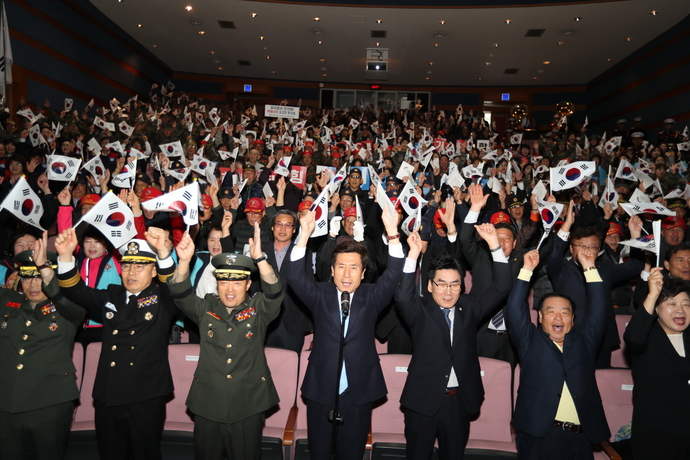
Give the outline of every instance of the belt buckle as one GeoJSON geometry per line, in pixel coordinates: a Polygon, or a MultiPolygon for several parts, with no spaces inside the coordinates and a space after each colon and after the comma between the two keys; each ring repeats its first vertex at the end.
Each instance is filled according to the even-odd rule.
{"type": "Polygon", "coordinates": [[[562,429],[565,431],[573,431],[574,429],[574,423],[570,422],[566,422],[564,421],[562,425],[562,429]]]}

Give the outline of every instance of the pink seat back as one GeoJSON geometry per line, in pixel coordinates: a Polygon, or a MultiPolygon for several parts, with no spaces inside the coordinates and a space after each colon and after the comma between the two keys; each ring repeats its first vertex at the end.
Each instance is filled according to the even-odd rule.
{"type": "Polygon", "coordinates": [[[511,386],[512,372],[510,363],[489,358],[479,357],[483,385],[485,393],[485,398],[482,404],[479,417],[471,422],[469,439],[508,442],[512,442],[510,424],[512,415],[511,406],[511,386]]]}
{"type": "Polygon", "coordinates": [[[82,344],[75,341],[73,350],[72,359],[76,369],[75,376],[77,385],[79,389],[81,389],[83,373],[84,361],[84,349],[82,344]]]}
{"type": "Polygon", "coordinates": [[[377,442],[377,435],[384,434],[404,434],[404,417],[403,410],[400,404],[400,397],[407,378],[407,369],[411,359],[411,355],[405,354],[384,354],[379,356],[381,366],[388,391],[385,401],[378,406],[376,402],[372,414],[371,430],[372,432],[372,442],[377,442]]]}
{"type": "Polygon", "coordinates": [[[467,271],[465,275],[464,282],[465,286],[464,293],[468,293],[471,291],[472,285],[472,273],[471,271],[467,271]]]}
{"type": "Polygon", "coordinates": [[[170,431],[180,431],[193,432],[194,425],[192,417],[188,411],[185,403],[193,381],[199,358],[200,344],[175,344],[168,346],[168,355],[174,387],[175,388],[171,399],[166,403],[166,421],[163,429],[170,431]]]}
{"type": "Polygon", "coordinates": [[[631,369],[597,369],[595,374],[605,413],[611,434],[611,441],[616,432],[623,426],[629,423],[632,419],[633,403],[632,399],[633,381],[631,369]]]}
{"type": "Polygon", "coordinates": [[[101,350],[102,342],[93,342],[88,345],[86,349],[83,370],[82,384],[80,390],[80,404],[77,408],[72,427],[73,431],[95,430],[95,414],[94,401],[92,396],[101,350]]]}
{"type": "Polygon", "coordinates": [[[265,352],[269,368],[281,402],[275,407],[266,413],[265,427],[273,427],[284,430],[291,409],[294,405],[297,392],[298,374],[298,356],[296,351],[276,348],[266,347],[265,352]]]}

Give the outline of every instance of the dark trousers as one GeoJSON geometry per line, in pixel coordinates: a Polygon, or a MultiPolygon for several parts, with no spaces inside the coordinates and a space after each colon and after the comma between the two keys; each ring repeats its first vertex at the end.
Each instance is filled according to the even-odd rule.
{"type": "Polygon", "coordinates": [[[493,332],[482,330],[477,333],[477,340],[478,356],[491,358],[509,362],[514,369],[517,363],[517,354],[514,346],[508,334],[504,335],[498,335],[493,332]]]}
{"type": "Polygon", "coordinates": [[[585,437],[584,433],[576,433],[565,431],[561,427],[552,426],[548,432],[544,437],[537,438],[518,431],[517,440],[518,459],[523,460],[593,460],[593,444],[585,437]]]}
{"type": "MultiPolygon", "coordinates": [[[[362,460],[368,434],[371,423],[372,403],[361,405],[353,405],[351,401],[352,397],[352,392],[346,392],[340,395],[339,410],[343,419],[343,424],[338,427],[336,458],[340,460],[362,460]]],[[[312,460],[323,460],[330,459],[333,426],[328,419],[329,412],[334,409],[334,405],[323,405],[315,401],[307,399],[307,413],[308,445],[312,460]]]]}
{"type": "Polygon", "coordinates": [[[215,422],[195,414],[194,439],[195,460],[219,460],[223,458],[224,451],[228,459],[237,460],[259,460],[261,456],[262,433],[265,416],[262,412],[231,424],[215,422]]]}
{"type": "Polygon", "coordinates": [[[132,404],[117,406],[109,406],[98,400],[94,401],[96,434],[101,460],[158,460],[162,459],[161,450],[161,442],[166,413],[166,397],[160,397],[132,404]]]}
{"type": "Polygon", "coordinates": [[[304,333],[297,334],[293,334],[288,331],[283,321],[279,320],[280,321],[274,321],[268,328],[265,342],[265,346],[293,350],[300,354],[303,347],[305,338],[304,333]]]}
{"type": "Polygon", "coordinates": [[[30,411],[13,414],[5,412],[0,412],[0,459],[25,460],[58,460],[64,458],[74,412],[74,401],[68,402],[30,411]]]}
{"type": "Polygon", "coordinates": [[[690,460],[690,432],[683,436],[654,428],[635,421],[632,425],[632,437],[631,435],[633,453],[635,459],[649,459],[690,460]]]}
{"type": "Polygon", "coordinates": [[[468,440],[470,421],[470,417],[465,408],[460,396],[456,395],[445,397],[437,413],[431,416],[426,416],[406,408],[404,414],[405,422],[406,456],[407,460],[429,460],[432,455],[435,441],[438,437],[439,455],[439,460],[464,459],[464,450],[468,440]]]}

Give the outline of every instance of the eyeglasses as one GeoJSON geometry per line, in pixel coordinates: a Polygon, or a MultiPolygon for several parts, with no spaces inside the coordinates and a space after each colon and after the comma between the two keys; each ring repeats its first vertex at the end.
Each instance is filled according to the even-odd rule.
{"type": "Polygon", "coordinates": [[[581,245],[572,244],[571,246],[578,248],[582,250],[599,251],[599,246],[595,246],[581,245]]]}
{"type": "Polygon", "coordinates": [[[461,285],[460,283],[456,283],[448,284],[447,283],[441,284],[436,283],[434,280],[431,280],[433,284],[437,287],[438,290],[442,292],[447,290],[449,286],[452,292],[457,292],[461,290],[461,285]]]}
{"type": "Polygon", "coordinates": [[[353,179],[361,179],[361,176],[357,176],[351,175],[350,178],[353,179]]]}
{"type": "Polygon", "coordinates": [[[123,273],[125,271],[133,271],[137,273],[143,272],[145,267],[146,267],[152,264],[123,264],[121,265],[123,273]]]}
{"type": "Polygon", "coordinates": [[[23,282],[29,284],[36,282],[42,283],[42,278],[40,277],[22,277],[21,280],[23,282]]]}
{"type": "Polygon", "coordinates": [[[291,228],[295,225],[292,223],[277,222],[273,225],[276,227],[283,228],[291,228]]]}
{"type": "Polygon", "coordinates": [[[22,163],[16,162],[10,162],[10,166],[22,166],[22,163]]]}

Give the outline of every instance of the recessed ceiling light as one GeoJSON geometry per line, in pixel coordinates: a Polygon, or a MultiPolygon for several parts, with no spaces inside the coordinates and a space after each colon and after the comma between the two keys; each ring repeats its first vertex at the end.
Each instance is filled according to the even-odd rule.
{"type": "Polygon", "coordinates": [[[269,73],[274,74],[277,72],[274,70],[273,70],[269,73]]]}
{"type": "Polygon", "coordinates": [[[213,55],[217,52],[214,51],[210,51],[210,54],[213,55]]]}
{"type": "Polygon", "coordinates": [[[429,65],[432,66],[435,64],[433,62],[429,62],[429,65]]]}
{"type": "Polygon", "coordinates": [[[481,81],[482,79],[482,77],[478,77],[478,80],[481,81]]]}
{"type": "Polygon", "coordinates": [[[192,11],[193,7],[191,5],[187,5],[184,9],[188,12],[192,11]]]}
{"type": "Polygon", "coordinates": [[[610,62],[614,59],[611,58],[607,58],[607,61],[610,62]]]}
{"type": "Polygon", "coordinates": [[[626,40],[627,41],[629,42],[633,40],[633,38],[631,37],[627,37],[626,40]]]}
{"type": "Polygon", "coordinates": [[[543,61],[543,64],[547,65],[550,64],[550,61],[546,60],[548,61],[543,61]]]}
{"type": "Polygon", "coordinates": [[[315,17],[314,16],[313,21],[318,22],[320,21],[320,18],[319,17],[315,17]]]}
{"type": "Polygon", "coordinates": [[[154,48],[157,48],[159,46],[155,44],[151,46],[154,48]]]}
{"type": "Polygon", "coordinates": [[[444,20],[442,20],[440,21],[439,22],[440,25],[445,25],[446,23],[446,21],[444,20]]]}
{"type": "Polygon", "coordinates": [[[505,24],[511,24],[512,22],[512,20],[508,19],[506,19],[505,22],[505,24]]]}
{"type": "Polygon", "coordinates": [[[218,70],[223,70],[223,67],[218,67],[218,70]]]}
{"type": "Polygon", "coordinates": [[[257,16],[257,13],[251,13],[251,17],[254,18],[258,17],[257,16]]]}
{"type": "Polygon", "coordinates": [[[659,14],[659,12],[655,10],[654,10],[650,12],[650,15],[655,16],[659,14]]]}
{"type": "Polygon", "coordinates": [[[533,80],[537,80],[539,78],[535,76],[534,78],[533,76],[533,80]]]}
{"type": "Polygon", "coordinates": [[[494,43],[493,45],[494,47],[498,47],[501,45],[498,43],[494,43]]]}
{"type": "Polygon", "coordinates": [[[380,42],[376,42],[376,45],[377,47],[381,45],[381,43],[380,42]]]}
{"type": "Polygon", "coordinates": [[[203,31],[199,31],[198,34],[200,35],[204,35],[205,33],[205,31],[201,30],[203,31]]]}
{"type": "Polygon", "coordinates": [[[491,62],[485,62],[486,67],[487,66],[490,66],[491,64],[491,62]]]}
{"type": "Polygon", "coordinates": [[[318,45],[321,45],[323,42],[322,41],[318,41],[318,45]]]}
{"type": "Polygon", "coordinates": [[[325,77],[329,76],[325,73],[320,75],[323,77],[325,77]]]}
{"type": "Polygon", "coordinates": [[[141,24],[137,24],[137,27],[140,28],[144,25],[141,24]]]}
{"type": "Polygon", "coordinates": [[[325,62],[325,59],[321,58],[323,59],[319,59],[320,62],[325,62]]]}
{"type": "Polygon", "coordinates": [[[576,17],[573,19],[577,22],[581,21],[583,19],[580,17],[576,17]]]}
{"type": "Polygon", "coordinates": [[[379,19],[377,19],[376,22],[377,24],[381,24],[383,21],[379,19]]]}
{"type": "Polygon", "coordinates": [[[266,56],[266,59],[270,59],[270,56],[266,56]]]}
{"type": "Polygon", "coordinates": [[[437,43],[436,42],[433,46],[437,48],[441,45],[437,43]]]}
{"type": "Polygon", "coordinates": [[[429,80],[430,78],[429,77],[425,77],[425,80],[429,80]]]}
{"type": "Polygon", "coordinates": [[[557,41],[557,45],[560,45],[558,46],[563,45],[564,45],[564,42],[563,41],[559,41],[558,43],[557,41]]]}
{"type": "Polygon", "coordinates": [[[265,38],[264,36],[260,36],[259,38],[262,42],[265,38]]]}

